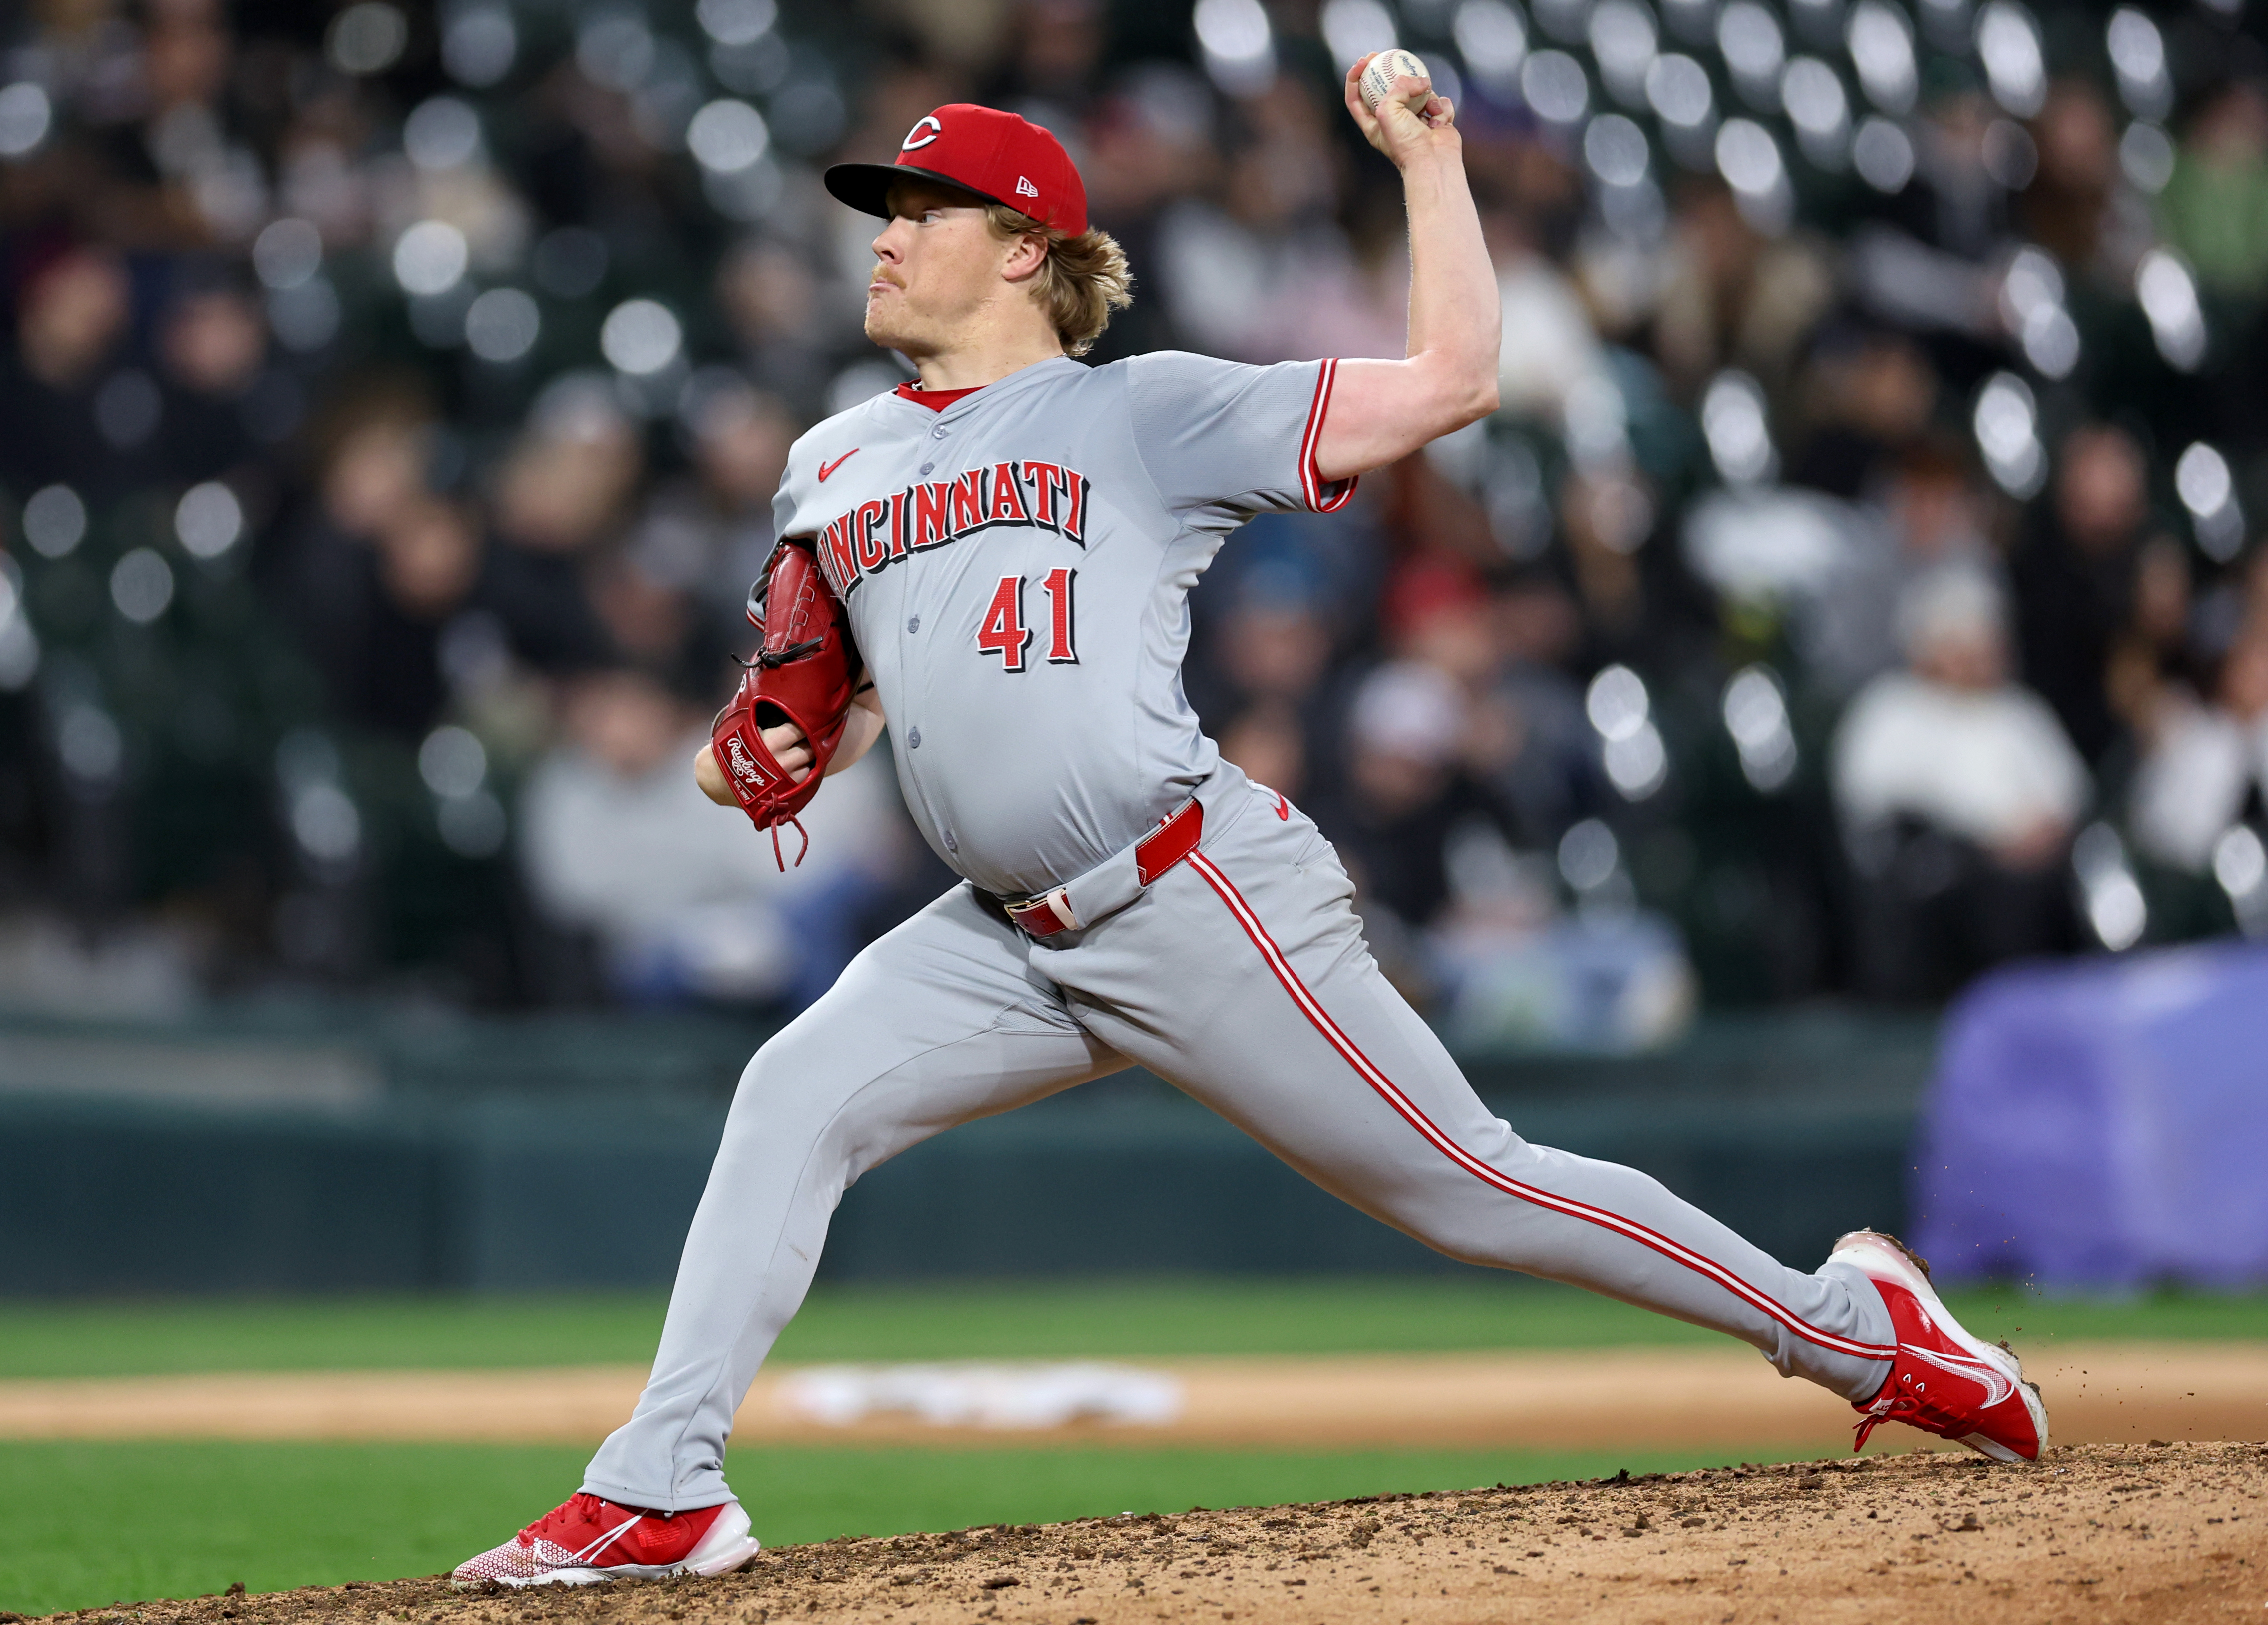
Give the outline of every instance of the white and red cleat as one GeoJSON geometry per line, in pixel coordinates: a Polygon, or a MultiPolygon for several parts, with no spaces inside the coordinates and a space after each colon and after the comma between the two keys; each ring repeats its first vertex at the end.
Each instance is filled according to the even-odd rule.
{"type": "Polygon", "coordinates": [[[1848,1233],[1838,1240],[1830,1260],[1856,1266],[1874,1283],[1889,1312],[1898,1351],[1882,1386],[1872,1400],[1854,1403],[1860,1415],[1854,1450],[1884,1421],[1901,1422],[2007,1462],[2036,1462],[2048,1445],[2048,1416],[2036,1386],[2024,1379],[2020,1361],[2006,1344],[1988,1344],[1970,1335],[1951,1315],[1930,1285],[1926,1264],[1894,1238],[1867,1230],[1848,1233]]]}
{"type": "Polygon", "coordinates": [[[460,1588],[494,1582],[514,1587],[556,1584],[586,1585],[615,1579],[722,1575],[744,1567],[761,1549],[744,1511],[736,1501],[669,1515],[618,1504],[580,1492],[506,1542],[459,1564],[451,1578],[460,1588]]]}

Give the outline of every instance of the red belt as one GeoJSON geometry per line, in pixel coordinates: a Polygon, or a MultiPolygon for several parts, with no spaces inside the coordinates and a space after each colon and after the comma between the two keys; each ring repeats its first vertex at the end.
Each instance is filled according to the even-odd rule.
{"type": "MultiPolygon", "coordinates": [[[[1203,832],[1203,807],[1194,798],[1166,818],[1135,846],[1135,858],[1139,882],[1145,888],[1197,847],[1203,832]]],[[[1043,939],[1091,923],[1076,920],[1069,903],[1066,886],[1060,886],[1024,903],[1004,905],[1012,922],[1035,939],[1043,939]]]]}

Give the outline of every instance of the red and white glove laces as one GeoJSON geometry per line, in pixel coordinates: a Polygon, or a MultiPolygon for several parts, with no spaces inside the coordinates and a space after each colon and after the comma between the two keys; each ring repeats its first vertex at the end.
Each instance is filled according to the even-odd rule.
{"type": "Polygon", "coordinates": [[[716,761],[739,804],[758,829],[771,832],[777,863],[786,868],[777,836],[780,825],[792,825],[803,838],[797,865],[808,852],[809,841],[798,815],[815,794],[840,742],[863,665],[843,609],[820,570],[808,538],[784,538],[777,545],[749,598],[748,618],[762,636],[737,690],[712,724],[712,746],[716,761]],[[799,776],[784,768],[762,738],[764,729],[791,723],[799,731],[813,760],[799,776]]]}

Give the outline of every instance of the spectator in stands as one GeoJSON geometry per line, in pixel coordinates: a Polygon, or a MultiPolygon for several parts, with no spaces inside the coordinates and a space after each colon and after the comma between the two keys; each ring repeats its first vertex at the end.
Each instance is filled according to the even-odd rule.
{"type": "Polygon", "coordinates": [[[2135,439],[2120,428],[2097,423],[2074,429],[2062,444],[2050,504],[2035,511],[2010,562],[2021,668],[2025,683],[2045,697],[2087,760],[2098,762],[2120,734],[2108,688],[2111,651],[2133,615],[2136,571],[2150,522],[2145,461],[2135,439]]]}
{"type": "Polygon", "coordinates": [[[328,671],[335,700],[356,723],[409,740],[418,740],[440,717],[450,696],[442,647],[451,621],[468,606],[481,578],[483,546],[477,517],[458,503],[421,492],[388,511],[366,548],[356,555],[352,597],[336,607],[342,614],[322,635],[315,656],[328,671]]]}
{"type": "Polygon", "coordinates": [[[2018,202],[2019,217],[2027,236],[2048,250],[2073,275],[2088,278],[2102,292],[2113,292],[2132,283],[2136,261],[2150,243],[2150,220],[2139,195],[2122,181],[2117,155],[2117,130],[2104,92],[2087,80],[2068,77],[2057,80],[2031,129],[2038,150],[2038,173],[2018,202]]]}
{"type": "Polygon", "coordinates": [[[2012,187],[2029,178],[2029,136],[2000,115],[1967,65],[1940,57],[1932,65],[1930,93],[1916,131],[1916,174],[1887,205],[1887,217],[1862,228],[1852,237],[1851,273],[1859,302],[1875,318],[1915,335],[1955,391],[1965,395],[1998,361],[2006,330],[1999,303],[2000,262],[2010,246],[2009,197],[2012,187]]]}
{"type": "Polygon", "coordinates": [[[737,811],[718,808],[701,793],[688,764],[708,739],[708,714],[634,666],[591,672],[567,685],[562,739],[527,778],[521,799],[522,857],[537,907],[556,923],[592,935],[610,988],[640,1003],[703,1000],[799,1006],[827,989],[860,944],[854,932],[864,908],[906,864],[903,827],[882,761],[872,761],[830,777],[804,816],[814,835],[807,857],[795,863],[802,840],[792,828],[782,832],[787,868],[737,811]]]}
{"type": "Polygon", "coordinates": [[[1355,693],[1347,724],[1347,771],[1344,790],[1315,811],[1318,823],[1333,840],[1359,886],[1359,905],[1373,946],[1393,974],[1412,974],[1420,952],[1412,935],[1433,923],[1453,899],[1446,854],[1451,832],[1462,820],[1476,815],[1495,820],[1498,811],[1468,771],[1469,702],[1454,677],[1425,662],[1409,660],[1387,663],[1370,673],[1355,693]]]}
{"type": "Polygon", "coordinates": [[[121,258],[99,246],[66,246],[28,256],[16,304],[14,354],[0,384],[0,475],[22,494],[59,482],[94,497],[113,462],[103,423],[101,393],[104,384],[122,379],[141,408],[142,395],[155,396],[145,375],[112,371],[128,338],[132,291],[121,258]]]}
{"type": "Polygon", "coordinates": [[[1105,7],[1096,0],[1024,0],[1011,11],[1009,59],[983,99],[992,105],[1012,107],[1047,128],[1074,124],[1096,94],[1107,41],[1105,7]]]}
{"type": "Polygon", "coordinates": [[[1520,572],[1494,591],[1491,606],[1500,661],[1479,698],[1473,767],[1525,844],[1547,849],[1601,799],[1596,736],[1584,712],[1582,691],[1565,669],[1580,643],[1581,627],[1575,604],[1560,582],[1543,569],[1520,572]]]}
{"type": "MultiPolygon", "coordinates": [[[[1208,352],[1262,363],[1330,354],[1375,354],[1384,342],[1375,312],[1382,292],[1364,287],[1351,246],[1338,222],[1340,165],[1322,100],[1307,84],[1286,76],[1239,107],[1244,137],[1228,159],[1220,201],[1188,199],[1174,206],[1160,225],[1158,275],[1176,328],[1208,352]]],[[[1399,354],[1400,321],[1395,320],[1392,353],[1399,354]]]]}
{"type": "MultiPolygon", "coordinates": [[[[433,430],[423,403],[416,392],[372,379],[356,390],[319,435],[328,444],[317,471],[315,500],[287,530],[262,570],[272,596],[342,715],[385,731],[419,734],[439,709],[440,683],[430,618],[405,613],[389,592],[379,554],[381,535],[406,535],[416,527],[412,512],[429,502],[426,482],[433,430]]],[[[420,570],[415,546],[404,551],[416,599],[431,602],[433,571],[420,570]]],[[[425,539],[446,534],[438,526],[425,539]]]]}
{"type": "Polygon", "coordinates": [[[1883,465],[1922,438],[1930,422],[1940,386],[1927,359],[1911,339],[1883,327],[1836,324],[1822,333],[1813,347],[1797,386],[1802,438],[1792,449],[1787,482],[1847,499],[1857,499],[1882,476],[1883,465]]]}
{"type": "Polygon", "coordinates": [[[1279,699],[1258,701],[1233,717],[1221,732],[1219,742],[1223,757],[1243,769],[1250,777],[1296,802],[1303,798],[1308,790],[1308,754],[1305,730],[1297,710],[1279,699]]]}
{"type": "Polygon", "coordinates": [[[1900,661],[1896,621],[1902,595],[1911,585],[1950,565],[1961,565],[1998,577],[1998,562],[1986,537],[1988,502],[1959,443],[1933,437],[1911,446],[1892,461],[1872,501],[1858,507],[1842,539],[1842,557],[1799,607],[1798,642],[1808,674],[1838,699],[1900,661]]]}
{"type": "Polygon", "coordinates": [[[1663,281],[1663,297],[1653,345],[1675,395],[1695,400],[1709,378],[1724,366],[1741,368],[1756,376],[1776,394],[1786,384],[1809,335],[1833,300],[1835,276],[1816,245],[1795,235],[1769,238],[1742,215],[1730,188],[1712,175],[1682,182],[1663,281]]]}
{"type": "Polygon", "coordinates": [[[740,631],[748,587],[761,571],[773,543],[771,506],[798,425],[781,399],[750,387],[740,376],[719,371],[719,376],[699,380],[683,416],[691,439],[692,477],[668,481],[653,489],[635,529],[637,545],[665,552],[671,562],[666,572],[696,594],[711,617],[740,631]]]}
{"type": "Polygon", "coordinates": [[[1498,392],[1506,413],[1556,423],[1571,390],[1598,377],[1604,365],[1597,335],[1580,291],[1564,269],[1543,252],[1535,224],[1521,212],[1501,207],[1486,210],[1482,219],[1497,274],[1505,339],[1499,352],[1498,392]]]}
{"type": "Polygon", "coordinates": [[[1469,564],[1437,555],[1405,562],[1388,585],[1384,608],[1388,645],[1399,658],[1447,675],[1457,684],[1464,712],[1462,765],[1493,810],[1492,819],[1529,848],[1550,848],[1590,799],[1595,776],[1595,736],[1583,716],[1580,691],[1556,665],[1572,653],[1573,606],[1555,582],[1534,573],[1515,579],[1504,592],[1493,592],[1469,564]]]}
{"type": "Polygon", "coordinates": [[[2220,837],[2235,823],[2268,816],[2268,626],[2255,625],[2245,629],[2222,657],[2209,702],[2178,695],[2167,705],[2136,776],[2131,798],[2131,825],[2138,849],[2155,861],[2197,874],[2207,871],[2220,837]]]}
{"type": "Polygon", "coordinates": [[[1977,970],[2012,957],[2068,946],[2071,930],[2061,861],[2091,793],[2088,770],[2048,706],[2009,677],[2005,612],[1999,590],[1983,571],[1955,564],[1912,583],[1900,604],[1899,628],[1908,667],[1874,679],[1855,699],[1835,735],[1832,768],[1834,795],[1864,892],[1858,956],[1867,990],[1894,997],[1938,997],[1977,970]]]}
{"type": "Polygon", "coordinates": [[[740,343],[747,372],[763,388],[787,401],[807,422],[824,415],[830,368],[829,327],[849,328],[850,323],[826,308],[825,294],[807,256],[791,244],[766,236],[751,236],[733,247],[720,260],[715,284],[718,306],[740,343]]]}
{"type": "Polygon", "coordinates": [[[2211,87],[2188,121],[2174,174],[2159,202],[2168,236],[2192,262],[2203,282],[2218,291],[2250,300],[2268,290],[2268,89],[2253,77],[2231,77],[2211,87]]]}
{"type": "MultiPolygon", "coordinates": [[[[499,786],[526,761],[571,761],[625,796],[645,770],[613,746],[638,716],[674,736],[712,711],[770,535],[772,491],[794,436],[892,376],[858,335],[871,232],[824,195],[824,163],[893,158],[910,125],[940,102],[990,98],[1049,122],[1079,156],[1094,215],[1129,247],[1142,292],[1094,359],[1178,347],[1251,358],[1400,353],[1407,268],[1393,177],[1345,129],[1310,7],[1278,8],[1272,67],[1185,50],[1186,14],[1071,0],[893,4],[887,29],[832,29],[808,5],[743,6],[600,8],[555,28],[412,30],[387,61],[387,28],[310,27],[287,7],[98,0],[0,10],[12,150],[0,174],[0,524],[22,587],[0,715],[53,718],[92,673],[135,765],[112,798],[176,810],[121,825],[112,872],[156,873],[232,807],[207,776],[215,755],[269,763],[286,728],[317,726],[339,741],[369,820],[366,849],[440,840],[447,886],[505,835],[430,817],[410,751],[444,718],[482,739],[499,786]],[[210,568],[167,530],[185,486],[215,478],[241,504],[239,548],[210,568]],[[676,316],[675,353],[655,371],[616,371],[600,335],[611,311],[642,298],[676,316]],[[724,96],[763,111],[763,149],[690,137],[692,114],[724,96]],[[113,566],[147,542],[170,572],[121,600],[113,566]],[[357,774],[384,758],[416,817],[396,821],[357,774]],[[214,607],[258,585],[280,624],[268,631],[214,607]],[[260,663],[296,639],[324,691],[260,663]],[[159,665],[120,680],[123,647],[159,665]]],[[[1710,79],[1699,122],[1616,93],[1657,157],[1627,186],[1445,40],[1422,48],[1462,73],[1466,152],[1506,317],[1498,419],[1370,479],[1342,511],[1259,515],[1220,550],[1192,600],[1186,692],[1225,752],[1344,835],[1378,934],[1439,923],[1462,853],[1526,899],[1568,829],[1597,818],[1631,842],[1615,883],[1680,899],[1712,992],[1812,985],[1741,980],[1742,956],[1826,964],[1786,923],[1827,915],[1839,878],[1803,872],[1807,905],[1730,907],[1725,839],[1808,849],[1808,796],[1732,786],[1740,827],[1723,838],[1697,719],[1716,739],[1727,668],[1758,661],[1786,673],[1801,757],[1845,697],[1896,664],[1900,599],[1949,563],[2006,577],[2021,670],[2122,802],[2129,738],[2147,755],[2132,805],[2143,848],[2193,864],[2218,795],[2250,664],[2197,659],[2268,616],[2268,569],[2229,566],[2149,511],[2180,448],[2204,439],[2225,454],[2249,512],[2268,425],[2254,380],[2268,362],[2268,97],[2240,51],[2190,83],[2161,224],[2205,291],[2205,354],[2137,306],[2137,268],[2155,240],[2147,129],[2123,142],[2106,77],[2071,56],[2024,135],[1958,49],[1924,52],[1906,180],[1892,139],[1830,182],[1770,112],[1792,192],[1739,195],[1715,174],[1711,135],[1734,107],[1710,79]],[[2043,434],[2093,400],[2133,417],[2073,432],[2037,496],[1987,490],[1970,445],[1983,376],[2005,367],[2031,380],[2043,434]],[[1670,759],[1661,793],[1631,803],[1605,778],[1583,680],[1611,661],[1644,671],[1670,759]],[[2012,333],[2007,266],[2025,241],[2058,258],[2080,352],[2066,379],[2012,333]],[[1732,367],[1763,384],[1764,435],[1744,468],[1697,419],[1710,383],[1732,367]]],[[[2061,885],[2000,836],[1945,835],[1917,819],[1896,875],[1977,874],[1929,897],[2061,885]]],[[[88,736],[38,724],[0,732],[0,783],[80,783],[88,736]]],[[[1963,717],[2009,716],[2011,687],[1963,688],[1917,668],[1896,679],[1963,717]]],[[[1954,904],[1888,903],[1878,868],[1859,887],[1881,917],[1958,937],[1954,904]]],[[[375,919],[340,925],[400,972],[421,952],[375,919]]],[[[1536,24],[1602,85],[1580,28],[1536,24]]],[[[279,827],[272,875],[302,862],[279,827]]],[[[1867,986],[1904,974],[1877,954],[1867,986]]]]}
{"type": "Polygon", "coordinates": [[[583,573],[589,558],[628,523],[630,502],[644,465],[637,434],[601,379],[571,375],[549,388],[496,477],[494,526],[497,545],[492,551],[483,596],[509,631],[514,651],[541,671],[579,670],[603,658],[606,636],[588,600],[583,573]]]}
{"type": "MultiPolygon", "coordinates": [[[[1097,107],[1086,127],[1090,146],[1081,164],[1092,217],[1109,229],[1136,267],[1159,267],[1163,261],[1160,234],[1164,215],[1178,197],[1210,191],[1218,165],[1215,100],[1211,90],[1185,67],[1160,62],[1145,64],[1123,77],[1097,107]]],[[[1131,308],[1115,316],[1094,355],[1105,361],[1163,349],[1188,348],[1170,318],[1170,299],[1138,298],[1131,308]]]]}
{"type": "Polygon", "coordinates": [[[184,276],[184,286],[161,318],[158,335],[163,408],[151,473],[169,483],[187,485],[244,469],[260,445],[281,440],[295,426],[294,385],[276,379],[284,395],[254,393],[267,358],[268,331],[260,312],[233,278],[218,270],[184,276]]]}
{"type": "Polygon", "coordinates": [[[2228,593],[2217,592],[2213,614],[2201,615],[2196,599],[2191,549],[2170,534],[2158,531],[2145,542],[2136,557],[2130,614],[2113,642],[2107,665],[2104,691],[2128,740],[2146,749],[2156,737],[2163,712],[2194,694],[2198,687],[2199,658],[2213,643],[2227,643],[2228,627],[2238,619],[2228,593]]]}

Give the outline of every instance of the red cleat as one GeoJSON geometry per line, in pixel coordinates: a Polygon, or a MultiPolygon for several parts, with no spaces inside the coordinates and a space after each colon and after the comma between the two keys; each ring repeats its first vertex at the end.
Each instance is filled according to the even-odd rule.
{"type": "Polygon", "coordinates": [[[760,1551],[745,1512],[736,1501],[667,1515],[614,1504],[580,1492],[505,1543],[459,1564],[451,1578],[460,1589],[491,1581],[515,1587],[552,1584],[586,1585],[614,1579],[723,1575],[744,1566],[760,1551]]]}
{"type": "Polygon", "coordinates": [[[1889,1311],[1899,1349],[1889,1375],[1874,1398],[1854,1405],[1864,1419],[1856,1427],[1855,1452],[1882,1421],[1897,1421],[1959,1443],[1999,1461],[2036,1463],[2048,1445],[2048,1417],[2036,1386],[2024,1379],[2020,1361],[2006,1344],[1984,1344],[1955,1321],[1930,1285],[1926,1264],[1891,1236],[1863,1230],[1841,1237],[1830,1258],[1860,1268],[1874,1282],[1889,1311]]]}

